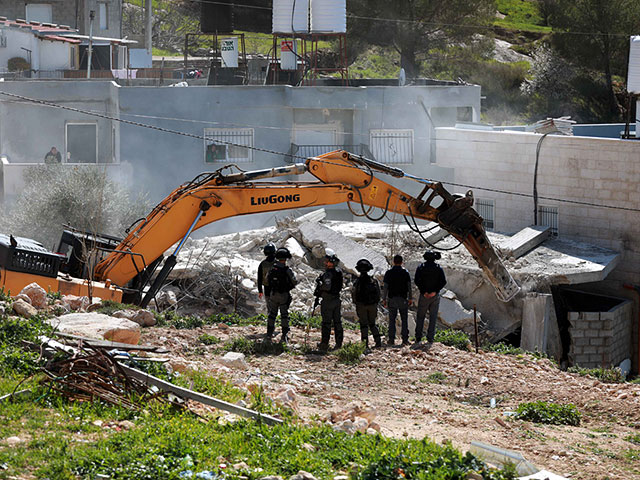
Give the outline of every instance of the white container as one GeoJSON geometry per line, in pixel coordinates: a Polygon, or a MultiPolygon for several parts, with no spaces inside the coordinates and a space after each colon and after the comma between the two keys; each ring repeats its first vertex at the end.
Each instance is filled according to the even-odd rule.
{"type": "Polygon", "coordinates": [[[309,33],[309,0],[274,0],[272,12],[272,33],[309,33]]]}
{"type": "Polygon", "coordinates": [[[231,37],[220,40],[222,63],[222,68],[238,68],[238,37],[231,37]]]}
{"type": "Polygon", "coordinates": [[[311,0],[311,33],[346,33],[346,0],[311,0]]]}
{"type": "Polygon", "coordinates": [[[629,93],[640,94],[640,36],[632,36],[630,39],[630,48],[629,59],[628,76],[627,89],[629,93]]]}

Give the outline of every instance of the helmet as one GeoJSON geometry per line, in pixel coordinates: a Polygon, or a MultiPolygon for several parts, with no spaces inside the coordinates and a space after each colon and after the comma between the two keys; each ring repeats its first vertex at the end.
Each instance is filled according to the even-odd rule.
{"type": "Polygon", "coordinates": [[[275,254],[276,252],[276,247],[274,243],[270,242],[263,247],[263,251],[266,257],[267,256],[271,256],[275,254]]]}
{"type": "Polygon", "coordinates": [[[275,252],[275,256],[277,260],[284,259],[288,259],[292,258],[292,256],[289,250],[285,247],[281,247],[275,252]]]}
{"type": "Polygon", "coordinates": [[[440,252],[436,252],[428,250],[423,254],[423,258],[427,261],[434,261],[438,260],[442,257],[441,256],[440,252]]]}
{"type": "Polygon", "coordinates": [[[363,273],[367,272],[373,269],[374,268],[370,261],[365,258],[363,258],[357,261],[355,268],[358,272],[363,273]]]}
{"type": "Polygon", "coordinates": [[[334,250],[328,248],[326,249],[325,250],[325,260],[329,261],[337,265],[339,263],[339,259],[335,253],[334,250]]]}

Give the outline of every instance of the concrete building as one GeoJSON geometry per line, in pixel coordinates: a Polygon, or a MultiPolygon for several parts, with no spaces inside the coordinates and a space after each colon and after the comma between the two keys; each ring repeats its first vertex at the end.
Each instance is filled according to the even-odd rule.
{"type": "Polygon", "coordinates": [[[89,34],[90,16],[90,11],[95,11],[94,36],[121,38],[122,0],[0,0],[0,15],[13,19],[22,19],[28,21],[66,25],[77,30],[82,34],[89,34]]]}

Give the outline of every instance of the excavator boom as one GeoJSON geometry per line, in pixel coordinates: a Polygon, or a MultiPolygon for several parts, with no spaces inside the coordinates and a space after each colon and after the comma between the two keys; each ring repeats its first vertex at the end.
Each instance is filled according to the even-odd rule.
{"type": "MultiPolygon", "coordinates": [[[[191,232],[217,220],[241,215],[344,203],[359,204],[367,213],[376,208],[383,210],[380,220],[388,211],[404,215],[411,222],[420,219],[436,222],[465,246],[479,264],[501,300],[508,301],[518,293],[519,287],[507,271],[491,245],[482,226],[482,219],[472,208],[473,198],[470,192],[463,197],[450,194],[440,184],[408,175],[398,169],[340,151],[334,151],[318,157],[309,158],[305,163],[270,169],[224,175],[221,171],[203,174],[192,181],[179,187],[154,208],[150,214],[130,232],[117,248],[96,265],[94,280],[111,282],[122,287],[147,270],[170,246],[178,243],[173,260],[191,232]],[[399,178],[403,177],[420,182],[425,186],[419,196],[413,197],[379,178],[378,174],[387,174],[399,178]],[[255,181],[284,176],[298,175],[309,172],[319,180],[315,182],[289,181],[255,181]],[[431,204],[437,199],[442,203],[436,207],[431,204]]],[[[172,264],[167,264],[163,270],[170,270],[172,264]]]]}

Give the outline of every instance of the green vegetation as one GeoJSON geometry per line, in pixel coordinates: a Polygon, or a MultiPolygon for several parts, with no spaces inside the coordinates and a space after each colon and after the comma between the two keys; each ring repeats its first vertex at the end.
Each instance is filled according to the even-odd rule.
{"type": "Polygon", "coordinates": [[[537,402],[520,403],[516,411],[516,418],[531,421],[535,423],[558,425],[571,425],[576,426],[580,424],[581,415],[573,404],[561,405],[550,402],[536,401],[537,402]]]}
{"type": "Polygon", "coordinates": [[[360,363],[361,359],[365,352],[365,344],[362,342],[348,342],[335,352],[339,361],[346,364],[353,365],[360,363]]]}
{"type": "Polygon", "coordinates": [[[498,13],[505,15],[505,18],[498,18],[494,21],[494,25],[500,26],[505,28],[528,31],[539,32],[550,32],[551,28],[546,25],[543,17],[540,11],[538,2],[533,1],[511,0],[496,0],[498,13]]]}
{"type": "Polygon", "coordinates": [[[640,433],[631,435],[628,435],[626,438],[625,436],[625,440],[631,443],[633,443],[637,445],[640,445],[640,433]]]}
{"type": "Polygon", "coordinates": [[[435,341],[446,345],[455,347],[461,350],[468,350],[470,345],[470,340],[468,335],[462,331],[449,329],[437,331],[435,335],[435,341]]]}
{"type": "Polygon", "coordinates": [[[279,355],[288,351],[286,344],[270,341],[259,341],[247,339],[246,337],[236,337],[225,344],[224,350],[242,353],[246,355],[279,355]]]}
{"type": "Polygon", "coordinates": [[[444,373],[437,371],[431,373],[424,378],[423,381],[427,383],[440,384],[444,383],[447,377],[444,373]]]}
{"type": "Polygon", "coordinates": [[[220,339],[216,336],[204,333],[198,337],[198,341],[203,344],[206,345],[212,345],[220,343],[220,339]]]}
{"type": "Polygon", "coordinates": [[[526,352],[518,347],[502,342],[500,342],[493,344],[488,344],[482,347],[485,351],[508,355],[518,355],[523,354],[526,352]]]}
{"type": "Polygon", "coordinates": [[[22,344],[24,342],[38,343],[38,337],[41,335],[49,335],[53,328],[45,321],[44,317],[38,315],[29,319],[19,318],[21,317],[0,316],[0,374],[5,375],[29,375],[35,373],[41,361],[39,353],[36,351],[25,350],[22,344]]]}
{"type": "Polygon", "coordinates": [[[567,368],[569,373],[575,373],[584,376],[590,376],[598,379],[604,383],[624,383],[625,379],[621,371],[618,367],[604,368],[598,368],[588,369],[575,366],[567,368]]]}

